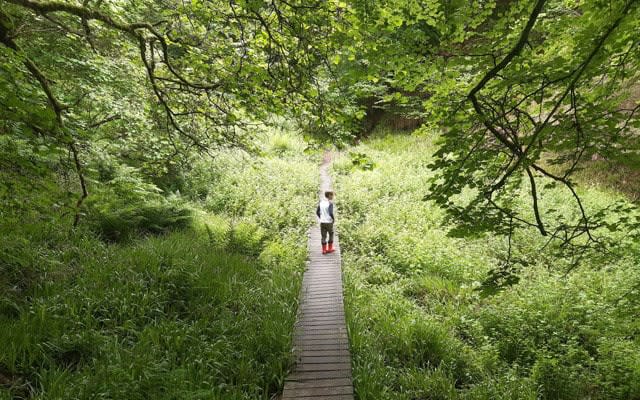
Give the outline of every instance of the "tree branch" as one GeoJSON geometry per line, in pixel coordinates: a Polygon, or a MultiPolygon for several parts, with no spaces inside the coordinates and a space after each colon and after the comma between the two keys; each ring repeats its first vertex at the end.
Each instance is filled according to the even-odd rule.
{"type": "Polygon", "coordinates": [[[538,198],[536,184],[535,179],[530,169],[531,168],[525,168],[529,178],[531,190],[531,194],[533,201],[533,208],[536,221],[538,229],[542,236],[547,236],[547,233],[541,218],[538,203],[538,198]]]}
{"type": "Polygon", "coordinates": [[[527,22],[526,26],[523,30],[517,43],[502,60],[483,77],[470,92],[468,96],[471,100],[475,99],[477,93],[492,79],[513,60],[512,59],[518,55],[527,43],[529,35],[546,1],[547,0],[537,0],[527,22]]]}

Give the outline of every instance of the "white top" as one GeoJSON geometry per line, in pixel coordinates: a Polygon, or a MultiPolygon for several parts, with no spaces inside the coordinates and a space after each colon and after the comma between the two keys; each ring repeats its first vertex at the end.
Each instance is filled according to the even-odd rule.
{"type": "Polygon", "coordinates": [[[322,199],[318,206],[317,214],[319,218],[320,223],[334,223],[334,218],[333,218],[335,210],[334,204],[326,199],[322,199]]]}

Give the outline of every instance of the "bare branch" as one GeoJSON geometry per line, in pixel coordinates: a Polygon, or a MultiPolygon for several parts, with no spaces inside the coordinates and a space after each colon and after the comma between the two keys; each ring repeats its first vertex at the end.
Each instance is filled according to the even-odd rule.
{"type": "Polygon", "coordinates": [[[535,179],[529,167],[525,169],[529,178],[532,198],[533,202],[533,208],[537,226],[538,229],[543,236],[547,236],[547,233],[541,218],[538,203],[538,197],[535,179]]]}

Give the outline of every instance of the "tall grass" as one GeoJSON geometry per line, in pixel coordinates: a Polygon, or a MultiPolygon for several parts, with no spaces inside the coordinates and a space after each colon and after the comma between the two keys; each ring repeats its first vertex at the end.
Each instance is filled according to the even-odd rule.
{"type": "MultiPolygon", "coordinates": [[[[640,309],[637,287],[640,277],[636,264],[640,256],[638,243],[626,245],[617,258],[601,265],[601,260],[587,260],[582,267],[565,276],[568,260],[538,252],[544,242],[535,231],[520,231],[512,244],[517,256],[529,260],[529,266],[521,271],[521,281],[508,289],[486,298],[477,290],[491,268],[497,265],[507,246],[505,239],[488,235],[465,239],[449,236],[442,210],[422,200],[427,190],[427,180],[434,174],[427,166],[436,147],[434,134],[402,135],[384,131],[351,151],[376,165],[373,169],[360,168],[346,153],[333,165],[341,211],[339,220],[344,262],[346,311],[353,356],[355,390],[359,399],[627,399],[640,398],[640,343],[636,340],[638,325],[634,316],[640,309]]],[[[620,198],[614,193],[581,186],[580,192],[587,207],[606,204],[620,198]]],[[[543,204],[569,214],[570,195],[556,188],[543,192],[543,204]]],[[[523,189],[522,202],[526,204],[527,194],[523,189]]]]}
{"type": "Polygon", "coordinates": [[[248,163],[236,154],[213,161],[203,160],[190,177],[186,196],[167,200],[156,194],[126,192],[118,196],[117,190],[138,185],[138,177],[118,182],[98,193],[89,204],[91,212],[77,231],[53,218],[49,220],[31,216],[18,225],[19,213],[0,222],[0,372],[0,398],[63,399],[270,399],[280,390],[292,360],[291,347],[298,296],[306,252],[306,235],[317,187],[317,166],[306,158],[262,156],[248,163]]]}
{"type": "Polygon", "coordinates": [[[18,305],[18,314],[9,315],[5,312],[0,319],[0,349],[0,364],[5,374],[13,377],[14,387],[8,390],[15,395],[25,388],[43,398],[220,398],[266,398],[277,390],[288,366],[299,279],[304,253],[300,251],[281,253],[282,262],[270,265],[222,250],[213,249],[207,237],[190,231],[145,240],[129,246],[103,246],[91,239],[73,248],[76,266],[49,266],[40,274],[57,274],[56,279],[44,279],[30,294],[31,299],[18,305]]]}

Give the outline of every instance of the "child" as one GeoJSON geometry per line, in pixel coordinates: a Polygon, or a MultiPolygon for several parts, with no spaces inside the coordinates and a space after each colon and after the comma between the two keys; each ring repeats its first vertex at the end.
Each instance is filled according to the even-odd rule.
{"type": "Polygon", "coordinates": [[[334,215],[334,208],[332,200],[335,194],[331,191],[326,191],[324,194],[326,199],[322,199],[319,203],[316,212],[319,219],[321,232],[322,254],[331,253],[335,251],[333,247],[333,224],[335,220],[334,215]],[[326,239],[328,234],[328,242],[326,239]]]}

